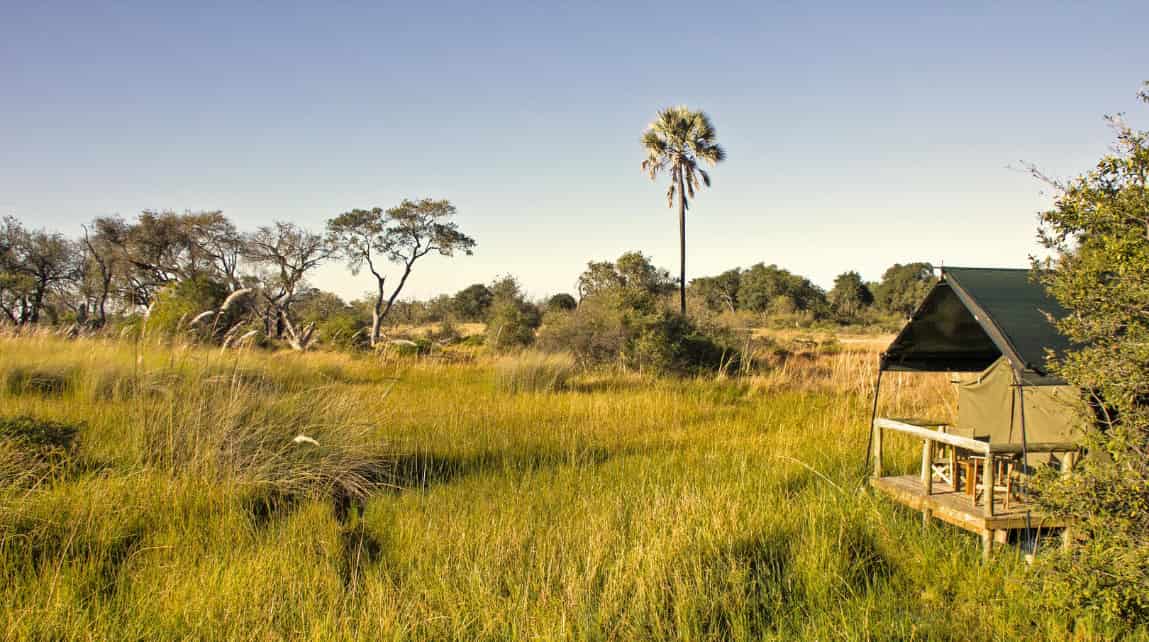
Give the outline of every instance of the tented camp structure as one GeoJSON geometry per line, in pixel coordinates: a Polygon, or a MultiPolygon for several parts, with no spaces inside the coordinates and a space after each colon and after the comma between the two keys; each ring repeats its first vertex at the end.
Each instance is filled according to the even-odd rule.
{"type": "Polygon", "coordinates": [[[1077,456],[1076,428],[1082,417],[1083,404],[1081,394],[1046,369],[1047,355],[1062,353],[1070,346],[1050,321],[1065,312],[1024,269],[943,268],[941,277],[880,359],[879,392],[882,372],[950,372],[958,388],[957,421],[952,425],[913,419],[874,418],[872,433],[873,486],[899,502],[922,511],[924,521],[934,517],[982,535],[986,556],[996,541],[1005,541],[1010,530],[1065,526],[1031,511],[1020,491],[1020,480],[1037,466],[1052,465],[1068,471],[1077,456]],[[920,474],[884,476],[882,451],[883,433],[892,431],[911,435],[923,441],[920,474]]]}

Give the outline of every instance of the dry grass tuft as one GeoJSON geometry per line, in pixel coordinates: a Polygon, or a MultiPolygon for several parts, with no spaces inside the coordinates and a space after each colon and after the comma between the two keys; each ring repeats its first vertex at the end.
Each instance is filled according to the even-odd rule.
{"type": "Polygon", "coordinates": [[[526,351],[518,354],[505,356],[497,360],[494,365],[496,388],[499,392],[514,393],[539,392],[556,392],[566,389],[577,370],[576,360],[569,353],[547,353],[532,351],[526,351]]]}

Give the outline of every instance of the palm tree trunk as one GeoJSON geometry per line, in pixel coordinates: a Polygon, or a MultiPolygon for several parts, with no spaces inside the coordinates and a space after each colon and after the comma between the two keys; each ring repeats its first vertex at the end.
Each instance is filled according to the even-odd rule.
{"type": "Polygon", "coordinates": [[[683,189],[684,188],[681,170],[676,177],[677,185],[677,191],[679,199],[679,225],[680,247],[680,305],[681,313],[684,317],[687,311],[686,306],[686,258],[685,254],[686,250],[686,224],[685,220],[686,210],[686,195],[683,189]]]}

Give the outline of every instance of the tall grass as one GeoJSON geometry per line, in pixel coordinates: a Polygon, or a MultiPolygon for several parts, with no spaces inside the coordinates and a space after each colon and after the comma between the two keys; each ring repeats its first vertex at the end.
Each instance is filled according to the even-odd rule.
{"type": "Polygon", "coordinates": [[[525,351],[518,354],[500,357],[494,364],[495,379],[497,390],[508,393],[535,392],[555,392],[565,389],[576,371],[576,362],[573,356],[567,353],[547,353],[532,351],[525,351]]]}
{"type": "MultiPolygon", "coordinates": [[[[750,380],[658,379],[592,374],[548,395],[508,394],[490,385],[498,364],[414,362],[399,373],[375,358],[324,354],[226,353],[178,347],[158,349],[112,342],[0,338],[0,377],[21,366],[63,373],[72,385],[50,394],[5,388],[0,394],[4,414],[79,426],[75,456],[84,464],[60,469],[42,483],[0,488],[0,637],[56,639],[742,639],[985,639],[1066,637],[1070,631],[1057,614],[1032,611],[1022,582],[1028,567],[1008,549],[983,566],[976,539],[944,525],[922,529],[919,517],[859,490],[867,429],[873,353],[828,355],[750,380]],[[359,471],[368,496],[360,511],[340,507],[341,477],[359,471]],[[294,443],[299,434],[319,443],[294,443]]],[[[881,402],[889,414],[942,413],[946,400],[936,379],[892,379],[881,402]]],[[[888,467],[913,470],[917,444],[892,442],[888,467]]]]}

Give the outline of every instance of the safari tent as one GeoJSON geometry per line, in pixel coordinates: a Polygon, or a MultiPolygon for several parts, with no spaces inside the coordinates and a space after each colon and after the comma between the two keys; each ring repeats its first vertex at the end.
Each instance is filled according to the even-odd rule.
{"type": "Polygon", "coordinates": [[[1047,526],[1060,526],[1030,512],[1019,490],[1019,482],[1037,466],[1052,465],[1066,471],[1074,464],[1078,448],[1076,431],[1084,409],[1080,392],[1049,371],[1046,363],[1070,347],[1051,321],[1066,313],[1024,269],[946,268],[919,307],[881,357],[877,392],[883,372],[947,372],[957,387],[956,424],[875,416],[870,453],[874,464],[872,485],[897,500],[922,511],[925,518],[936,517],[982,534],[988,554],[995,539],[1004,540],[1010,529],[1030,528],[1035,519],[1047,526]],[[884,477],[882,464],[883,430],[909,434],[923,441],[921,474],[884,477]]]}

